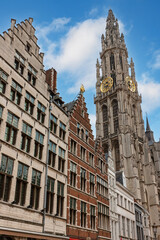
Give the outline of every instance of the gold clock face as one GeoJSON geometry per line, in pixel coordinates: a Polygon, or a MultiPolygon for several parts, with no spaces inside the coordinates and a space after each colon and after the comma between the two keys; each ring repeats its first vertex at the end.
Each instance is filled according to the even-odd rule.
{"type": "Polygon", "coordinates": [[[108,77],[104,79],[101,84],[100,87],[101,92],[105,93],[110,90],[113,85],[113,79],[110,77],[108,77]]]}
{"type": "Polygon", "coordinates": [[[135,84],[132,79],[128,76],[125,78],[128,88],[131,92],[135,92],[136,88],[135,84]]]}

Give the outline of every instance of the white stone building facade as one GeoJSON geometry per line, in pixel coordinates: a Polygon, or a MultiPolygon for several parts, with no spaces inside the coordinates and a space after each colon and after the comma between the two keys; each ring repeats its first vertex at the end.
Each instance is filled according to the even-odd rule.
{"type": "Polygon", "coordinates": [[[15,239],[39,238],[42,239],[67,239],[66,234],[66,227],[67,161],[68,137],[68,117],[63,107],[63,102],[56,92],[56,80],[53,76],[49,79],[50,87],[46,81],[46,75],[43,64],[43,53],[39,53],[39,48],[35,34],[35,30],[32,24],[33,19],[31,18],[16,25],[16,21],[12,19],[11,28],[0,37],[0,237],[9,236],[15,239]],[[46,205],[44,201],[46,195],[46,205]],[[51,82],[54,82],[54,88],[51,82]],[[50,95],[52,99],[50,102],[50,95]]]}

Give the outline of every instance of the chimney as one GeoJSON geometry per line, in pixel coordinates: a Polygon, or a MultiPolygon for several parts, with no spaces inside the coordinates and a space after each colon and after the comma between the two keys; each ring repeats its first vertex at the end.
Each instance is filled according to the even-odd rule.
{"type": "Polygon", "coordinates": [[[52,68],[46,71],[46,81],[50,87],[53,92],[56,93],[57,89],[57,73],[55,69],[53,68],[52,68]]]}

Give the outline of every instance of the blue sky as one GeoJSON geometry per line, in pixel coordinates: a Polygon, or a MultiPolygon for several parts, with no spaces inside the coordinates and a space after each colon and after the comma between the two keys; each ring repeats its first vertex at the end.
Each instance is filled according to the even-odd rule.
{"type": "Polygon", "coordinates": [[[10,28],[10,22],[11,18],[16,19],[18,23],[32,16],[34,20],[33,24],[36,29],[36,34],[38,37],[38,43],[41,47],[41,51],[45,53],[44,64],[46,69],[53,67],[58,71],[58,89],[65,102],[72,101],[78,93],[81,83],[83,83],[86,89],[85,96],[92,125],[95,120],[95,107],[93,103],[94,93],[95,95],[96,70],[95,65],[101,49],[101,34],[105,32],[105,23],[108,11],[111,7],[120,24],[120,30],[124,33],[129,55],[129,62],[132,57],[135,64],[136,78],[138,85],[139,91],[142,95],[142,108],[144,118],[147,111],[151,128],[154,132],[155,139],[158,141],[160,136],[160,30],[159,26],[160,20],[160,1],[156,0],[152,1],[148,0],[83,0],[48,0],[44,1],[40,0],[29,0],[24,2],[15,0],[16,1],[2,1],[0,11],[1,20],[0,23],[0,33],[10,28]]]}

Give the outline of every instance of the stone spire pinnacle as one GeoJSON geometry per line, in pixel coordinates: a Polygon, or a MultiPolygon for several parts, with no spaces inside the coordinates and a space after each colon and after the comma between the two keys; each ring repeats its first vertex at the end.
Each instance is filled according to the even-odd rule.
{"type": "Polygon", "coordinates": [[[150,124],[149,126],[148,116],[146,116],[146,131],[151,131],[150,124]]]}
{"type": "Polygon", "coordinates": [[[146,116],[146,132],[145,133],[147,138],[149,142],[149,144],[151,144],[155,141],[154,138],[153,132],[150,127],[148,119],[148,116],[146,116]]]}

